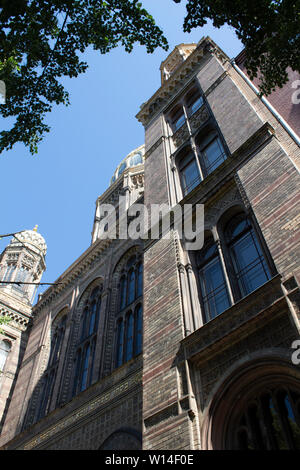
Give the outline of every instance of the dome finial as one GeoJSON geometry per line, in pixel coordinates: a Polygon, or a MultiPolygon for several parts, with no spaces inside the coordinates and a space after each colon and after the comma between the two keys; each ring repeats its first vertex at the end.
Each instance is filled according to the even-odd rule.
{"type": "Polygon", "coordinates": [[[37,232],[38,226],[39,225],[35,225],[35,228],[34,226],[33,231],[37,232]]]}

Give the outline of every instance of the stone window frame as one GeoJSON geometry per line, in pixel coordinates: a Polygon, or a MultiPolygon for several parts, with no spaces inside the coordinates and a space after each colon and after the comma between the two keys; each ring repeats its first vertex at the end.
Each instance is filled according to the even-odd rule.
{"type": "Polygon", "coordinates": [[[204,97],[201,91],[197,85],[193,84],[176,102],[176,104],[172,106],[172,108],[166,115],[166,121],[170,128],[172,134],[176,133],[184,124],[189,122],[189,120],[194,113],[204,104],[204,97]],[[201,106],[200,106],[191,112],[190,110],[193,103],[197,101],[200,97],[202,100],[201,106]],[[184,118],[178,127],[174,124],[179,120],[182,115],[184,118]],[[192,99],[195,97],[197,99],[192,99]]]}
{"type": "Polygon", "coordinates": [[[5,354],[5,360],[4,360],[2,369],[0,369],[0,378],[5,371],[6,366],[8,361],[9,354],[11,353],[13,345],[12,341],[11,341],[4,337],[5,338],[0,338],[0,348],[5,354]],[[7,345],[6,348],[2,347],[2,344],[4,347],[4,344],[7,345]]]}
{"type": "Polygon", "coordinates": [[[183,186],[178,164],[181,154],[187,145],[194,155],[200,177],[194,178],[199,180],[199,184],[229,157],[230,153],[227,144],[206,100],[205,95],[198,83],[195,80],[174,102],[171,108],[168,108],[164,115],[168,135],[172,142],[171,147],[175,144],[175,149],[171,153],[171,169],[174,174],[173,177],[177,202],[181,201],[189,192],[185,191],[183,186]],[[209,165],[213,167],[208,169],[205,156],[205,151],[213,142],[217,142],[220,151],[217,158],[209,165]],[[174,128],[174,120],[181,108],[185,118],[179,127],[174,128]],[[201,98],[201,105],[191,112],[190,111],[191,104],[196,97],[201,98]],[[202,120],[198,123],[197,118],[197,111],[202,113],[201,109],[205,113],[206,119],[202,120]],[[219,160],[217,167],[213,163],[219,160]],[[192,121],[196,115],[196,122],[192,121]]]}
{"type": "Polygon", "coordinates": [[[202,179],[206,178],[210,174],[219,166],[225,161],[229,154],[226,151],[224,143],[221,135],[214,126],[209,124],[202,129],[198,132],[195,137],[195,141],[196,153],[199,160],[199,164],[201,168],[202,175],[202,179]],[[219,147],[221,151],[218,157],[213,161],[215,162],[222,159],[215,168],[210,169],[212,162],[208,167],[205,161],[205,150],[215,142],[217,142],[219,147]]]}
{"type": "Polygon", "coordinates": [[[142,299],[143,293],[142,289],[143,267],[142,255],[138,253],[134,253],[124,264],[119,274],[119,293],[117,301],[117,309],[115,325],[114,365],[116,369],[141,353],[141,350],[137,352],[136,345],[137,331],[138,323],[137,312],[140,306],[142,316],[142,299]],[[132,355],[126,360],[126,349],[128,329],[128,320],[131,314],[133,319],[132,355]],[[129,297],[130,278],[133,272],[135,273],[135,282],[134,297],[131,301],[129,297]],[[123,305],[123,289],[122,287],[125,280],[126,284],[126,301],[123,305]],[[120,330],[122,334],[120,336],[120,330]]]}
{"type": "Polygon", "coordinates": [[[99,282],[87,288],[81,296],[81,301],[82,305],[79,322],[79,327],[77,337],[76,348],[73,361],[74,367],[74,371],[72,385],[72,397],[84,391],[92,384],[93,374],[95,363],[95,354],[97,342],[98,330],[100,322],[100,318],[103,292],[103,282],[99,282]],[[91,320],[95,314],[92,332],[90,330],[91,320]],[[83,388],[83,379],[85,376],[85,385],[83,388]],[[94,306],[97,310],[94,312],[94,306]]]}
{"type": "Polygon", "coordinates": [[[67,320],[69,312],[68,307],[65,307],[56,315],[52,323],[50,335],[51,335],[50,342],[50,347],[48,363],[47,367],[43,374],[41,381],[40,398],[38,408],[37,419],[40,420],[49,413],[52,402],[53,394],[56,381],[58,368],[60,360],[62,347],[66,329],[67,320]]]}
{"type": "MultiPolygon", "coordinates": [[[[269,272],[269,278],[264,282],[268,282],[277,272],[259,227],[251,210],[248,210],[244,207],[240,205],[234,205],[221,214],[217,222],[205,231],[205,240],[211,237],[214,241],[225,279],[225,283],[229,299],[229,308],[247,295],[254,291],[251,291],[244,295],[240,290],[229,251],[228,242],[226,239],[224,230],[229,223],[239,214],[243,214],[249,221],[269,272]]],[[[195,274],[196,282],[203,323],[206,323],[214,318],[207,318],[203,302],[201,288],[198,271],[199,268],[197,260],[197,255],[201,250],[194,252],[190,252],[190,256],[195,274]]],[[[220,312],[217,316],[224,312],[220,312]]]]}

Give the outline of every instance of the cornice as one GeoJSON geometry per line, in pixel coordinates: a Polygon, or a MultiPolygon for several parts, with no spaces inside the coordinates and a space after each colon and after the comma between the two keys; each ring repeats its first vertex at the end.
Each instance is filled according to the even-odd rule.
{"type": "Polygon", "coordinates": [[[110,246],[113,240],[105,239],[98,239],[66,270],[55,282],[56,285],[49,288],[43,293],[39,301],[33,308],[33,317],[55,298],[59,296],[76,281],[76,279],[89,269],[93,262],[100,257],[103,252],[110,246]]]}
{"type": "Polygon", "coordinates": [[[141,108],[136,117],[145,127],[153,117],[160,112],[165,105],[169,102],[172,97],[183,85],[190,75],[195,72],[196,68],[199,68],[201,59],[208,54],[213,54],[220,60],[223,62],[229,61],[228,57],[214,42],[211,38],[207,37],[200,40],[196,48],[181,64],[161,86],[149,100],[141,106],[141,108]]]}
{"type": "Polygon", "coordinates": [[[8,325],[9,327],[13,327],[18,329],[19,330],[25,331],[31,319],[31,315],[29,315],[23,314],[13,309],[8,307],[1,302],[0,305],[0,316],[10,317],[11,321],[8,325]]]}

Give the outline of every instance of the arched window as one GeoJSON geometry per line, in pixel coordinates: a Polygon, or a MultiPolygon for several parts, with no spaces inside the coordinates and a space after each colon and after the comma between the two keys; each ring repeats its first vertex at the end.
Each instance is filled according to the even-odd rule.
{"type": "Polygon", "coordinates": [[[41,393],[40,406],[38,412],[38,419],[42,419],[49,411],[53,394],[55,382],[57,374],[58,366],[66,328],[67,314],[61,312],[53,323],[51,334],[50,354],[47,368],[43,376],[42,382],[41,393]]]}
{"type": "Polygon", "coordinates": [[[286,387],[281,388],[270,388],[263,391],[251,400],[251,402],[243,409],[238,418],[235,428],[234,443],[234,447],[241,450],[300,450],[300,393],[286,387]]]}
{"type": "Polygon", "coordinates": [[[75,371],[73,387],[73,395],[74,395],[84,390],[91,385],[93,376],[95,354],[97,338],[97,333],[100,316],[102,287],[97,285],[92,291],[88,298],[86,299],[81,317],[80,326],[79,340],[77,344],[74,367],[75,367],[75,371]]]}
{"type": "Polygon", "coordinates": [[[225,236],[228,246],[230,257],[235,275],[236,281],[241,298],[250,293],[269,279],[270,279],[270,272],[260,245],[258,241],[249,218],[243,212],[233,217],[227,224],[225,230],[225,236]]]}
{"type": "Polygon", "coordinates": [[[53,391],[56,375],[56,369],[52,369],[50,370],[44,374],[42,386],[42,396],[40,404],[39,414],[38,419],[42,419],[49,412],[53,391]]]}
{"type": "Polygon", "coordinates": [[[0,371],[1,373],[4,369],[7,358],[9,353],[11,349],[11,344],[9,341],[5,340],[1,340],[0,343],[0,371]]]}
{"type": "MultiPolygon", "coordinates": [[[[27,267],[22,266],[18,268],[17,269],[17,273],[14,281],[23,283],[27,280],[29,273],[28,269],[25,268],[27,267]]],[[[22,292],[26,291],[27,290],[27,286],[26,284],[22,284],[18,285],[17,284],[13,285],[13,288],[22,292]]]]}
{"type": "Polygon", "coordinates": [[[127,262],[121,274],[120,285],[119,309],[117,313],[116,325],[115,356],[115,367],[120,367],[123,363],[128,361],[140,353],[142,346],[142,310],[141,297],[143,293],[143,265],[139,256],[134,255],[127,262]]]}
{"type": "Polygon", "coordinates": [[[191,191],[198,185],[201,179],[197,163],[195,156],[191,150],[178,158],[178,164],[180,176],[182,190],[183,196],[187,195],[191,191]]]}
{"type": "Polygon", "coordinates": [[[223,270],[218,252],[217,247],[212,237],[208,237],[203,247],[197,254],[197,264],[201,297],[201,301],[205,316],[205,320],[208,321],[212,319],[221,313],[230,306],[230,302],[223,270]]]}
{"type": "Polygon", "coordinates": [[[12,278],[14,272],[16,268],[16,265],[11,263],[12,264],[8,264],[6,270],[4,274],[3,281],[9,282],[12,278]]]}
{"type": "Polygon", "coordinates": [[[60,321],[56,326],[54,332],[51,342],[51,349],[50,356],[49,365],[53,365],[58,361],[61,350],[63,340],[65,332],[66,324],[66,315],[64,315],[62,319],[60,321]]]}

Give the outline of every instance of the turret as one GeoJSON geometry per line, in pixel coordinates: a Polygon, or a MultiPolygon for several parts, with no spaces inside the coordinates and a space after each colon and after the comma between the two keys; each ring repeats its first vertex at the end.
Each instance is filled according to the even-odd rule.
{"type": "Polygon", "coordinates": [[[14,297],[23,302],[31,304],[33,301],[37,287],[33,284],[40,282],[42,275],[46,268],[45,259],[47,248],[44,238],[37,232],[37,226],[32,230],[27,230],[15,234],[10,243],[5,249],[1,256],[0,269],[0,288],[2,293],[6,293],[14,297]]]}

